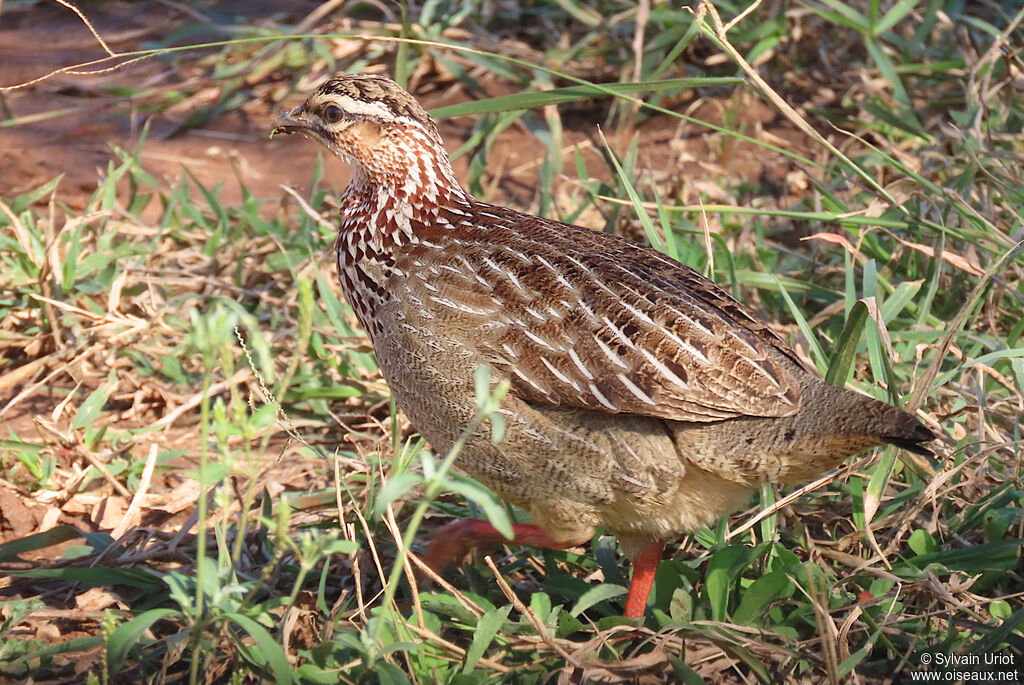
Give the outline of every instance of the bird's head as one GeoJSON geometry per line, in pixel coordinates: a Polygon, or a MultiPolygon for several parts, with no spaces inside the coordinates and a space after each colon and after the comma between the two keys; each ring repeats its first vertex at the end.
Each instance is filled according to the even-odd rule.
{"type": "Polygon", "coordinates": [[[430,176],[439,174],[446,181],[453,180],[446,151],[434,122],[415,98],[390,79],[381,76],[340,74],[328,79],[302,104],[281,115],[274,121],[271,136],[278,133],[299,133],[319,142],[351,166],[358,176],[376,185],[403,185],[411,179],[415,183],[431,182],[430,176]]]}

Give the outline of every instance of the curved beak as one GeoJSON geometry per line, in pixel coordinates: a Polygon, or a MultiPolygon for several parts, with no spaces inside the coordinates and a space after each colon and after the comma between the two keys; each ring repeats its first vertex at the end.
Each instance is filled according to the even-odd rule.
{"type": "Polygon", "coordinates": [[[279,133],[286,134],[307,132],[308,133],[313,130],[313,125],[306,117],[305,104],[298,106],[287,112],[281,114],[273,121],[270,133],[270,138],[279,133]]]}

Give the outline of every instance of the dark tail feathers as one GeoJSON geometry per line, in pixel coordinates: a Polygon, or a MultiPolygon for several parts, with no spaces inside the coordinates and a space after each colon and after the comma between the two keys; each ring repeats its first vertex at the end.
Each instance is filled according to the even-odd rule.
{"type": "Polygon", "coordinates": [[[903,414],[908,418],[912,420],[916,425],[906,432],[898,436],[882,436],[882,439],[886,442],[916,454],[928,457],[934,456],[934,452],[920,444],[935,440],[938,436],[931,430],[915,418],[907,414],[903,414]]]}

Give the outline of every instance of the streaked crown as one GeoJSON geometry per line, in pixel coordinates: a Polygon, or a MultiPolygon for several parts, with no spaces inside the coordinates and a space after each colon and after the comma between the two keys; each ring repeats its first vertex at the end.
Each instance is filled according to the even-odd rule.
{"type": "Polygon", "coordinates": [[[338,75],[323,83],[307,101],[308,106],[318,108],[328,123],[340,123],[344,120],[368,120],[383,124],[403,124],[420,127],[440,144],[440,137],[434,122],[417,100],[391,79],[374,75],[338,75]]]}
{"type": "Polygon", "coordinates": [[[301,105],[282,115],[275,121],[273,133],[302,133],[317,140],[335,152],[348,157],[350,162],[368,162],[371,155],[362,156],[352,143],[360,141],[365,152],[371,153],[373,139],[398,134],[405,137],[419,135],[426,145],[444,155],[444,147],[436,126],[431,118],[415,98],[390,79],[383,76],[339,74],[326,81],[301,105]]]}

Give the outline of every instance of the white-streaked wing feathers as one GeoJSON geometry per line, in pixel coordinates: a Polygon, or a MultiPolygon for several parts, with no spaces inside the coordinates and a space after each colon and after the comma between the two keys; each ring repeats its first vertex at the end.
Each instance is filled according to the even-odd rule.
{"type": "Polygon", "coordinates": [[[410,277],[409,288],[421,291],[436,317],[444,318],[500,374],[511,379],[513,393],[536,404],[702,422],[741,416],[786,416],[795,413],[800,403],[799,386],[781,359],[788,357],[799,363],[781,340],[720,288],[661,254],[608,235],[487,205],[488,226],[474,226],[453,216],[452,224],[462,224],[458,239],[446,240],[445,231],[435,233],[426,263],[452,265],[410,277]]]}

